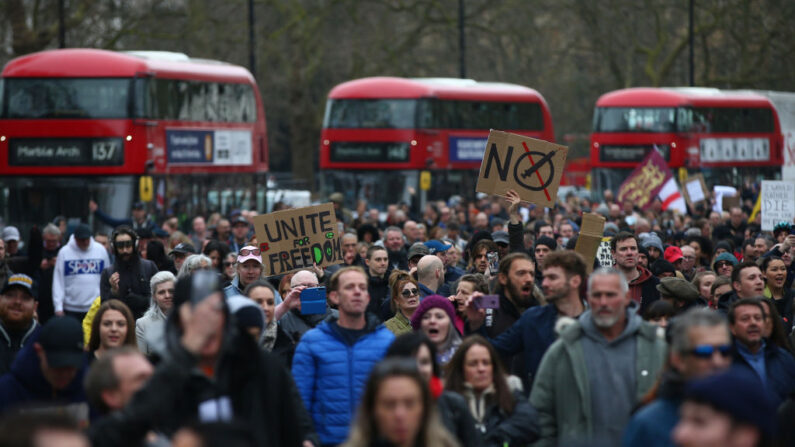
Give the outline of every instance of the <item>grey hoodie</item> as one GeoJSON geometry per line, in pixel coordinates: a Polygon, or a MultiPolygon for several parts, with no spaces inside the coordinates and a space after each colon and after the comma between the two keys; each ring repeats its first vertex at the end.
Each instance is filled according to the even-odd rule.
{"type": "Polygon", "coordinates": [[[636,335],[641,325],[642,320],[637,314],[637,304],[633,302],[626,310],[627,324],[623,332],[615,339],[608,342],[595,325],[591,316],[591,310],[586,311],[579,319],[585,336],[581,340],[587,369],[591,395],[591,413],[593,417],[593,440],[608,445],[620,445],[624,429],[628,423],[632,410],[636,403],[637,388],[636,383],[636,335]]]}

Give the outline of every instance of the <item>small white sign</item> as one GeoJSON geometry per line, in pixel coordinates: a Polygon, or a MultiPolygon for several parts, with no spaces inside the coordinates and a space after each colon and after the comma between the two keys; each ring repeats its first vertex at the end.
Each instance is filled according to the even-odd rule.
{"type": "Polygon", "coordinates": [[[795,182],[783,181],[762,181],[762,186],[761,193],[762,197],[761,202],[762,226],[762,231],[772,231],[777,223],[782,221],[792,223],[795,216],[795,182]]]}

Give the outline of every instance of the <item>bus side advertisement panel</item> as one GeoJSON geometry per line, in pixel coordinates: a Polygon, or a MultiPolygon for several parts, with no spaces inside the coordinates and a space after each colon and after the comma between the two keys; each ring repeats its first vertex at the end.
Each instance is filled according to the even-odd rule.
{"type": "Polygon", "coordinates": [[[189,165],[251,165],[253,161],[252,132],[247,130],[172,130],[166,130],[166,146],[168,163],[172,165],[184,164],[189,165]]]}
{"type": "Polygon", "coordinates": [[[485,151],[487,141],[487,137],[455,137],[451,136],[449,139],[449,159],[453,162],[481,162],[485,151]]]}

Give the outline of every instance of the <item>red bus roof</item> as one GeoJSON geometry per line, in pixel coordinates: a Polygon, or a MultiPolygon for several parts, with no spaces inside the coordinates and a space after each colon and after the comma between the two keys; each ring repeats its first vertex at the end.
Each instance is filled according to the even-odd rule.
{"type": "Polygon", "coordinates": [[[34,53],[16,58],[9,62],[2,71],[2,77],[132,77],[136,75],[147,74],[165,78],[180,78],[230,82],[253,83],[255,78],[243,67],[216,61],[190,58],[180,53],[156,52],[118,52],[95,49],[58,49],[34,53]]]}
{"type": "Polygon", "coordinates": [[[673,87],[665,88],[652,88],[643,87],[618,90],[607,93],[601,96],[596,103],[596,107],[674,107],[683,106],[706,107],[730,107],[735,106],[773,108],[772,103],[766,98],[760,95],[749,93],[730,92],[712,88],[673,87]]]}
{"type": "Polygon", "coordinates": [[[540,93],[533,89],[520,85],[504,83],[480,82],[469,79],[445,78],[409,78],[387,77],[371,77],[349,81],[338,85],[331,90],[328,96],[331,99],[365,99],[388,98],[393,99],[433,97],[447,99],[472,100],[545,102],[540,93]]]}

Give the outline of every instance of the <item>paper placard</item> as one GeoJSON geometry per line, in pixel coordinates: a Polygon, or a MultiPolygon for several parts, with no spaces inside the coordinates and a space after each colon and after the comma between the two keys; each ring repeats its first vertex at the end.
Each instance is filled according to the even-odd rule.
{"type": "Polygon", "coordinates": [[[795,183],[787,181],[767,181],[763,180],[761,191],[761,204],[762,226],[762,231],[773,231],[775,225],[780,222],[787,222],[792,224],[795,217],[795,183]]]}
{"type": "Polygon", "coordinates": [[[301,269],[311,268],[315,262],[319,267],[323,267],[343,262],[340,239],[333,204],[328,203],[320,205],[274,212],[254,217],[255,233],[258,241],[266,276],[282,274],[301,269]]]}
{"type": "Polygon", "coordinates": [[[738,195],[737,189],[731,186],[715,185],[713,188],[713,196],[715,199],[715,203],[713,207],[713,211],[720,213],[726,209],[723,203],[724,198],[738,195]]]}
{"type": "Polygon", "coordinates": [[[582,215],[582,222],[580,232],[578,236],[575,251],[584,257],[586,268],[589,274],[592,272],[595,258],[602,240],[606,218],[596,213],[587,213],[582,215]]]}
{"type": "Polygon", "coordinates": [[[684,183],[685,186],[684,191],[684,195],[689,207],[694,210],[696,204],[707,199],[707,190],[703,175],[704,174],[697,174],[686,179],[684,183]]]}
{"type": "Polygon", "coordinates": [[[505,196],[509,189],[514,189],[523,201],[546,207],[554,206],[568,151],[567,147],[525,136],[492,130],[489,135],[479,174],[476,191],[494,195],[505,196]]]}

